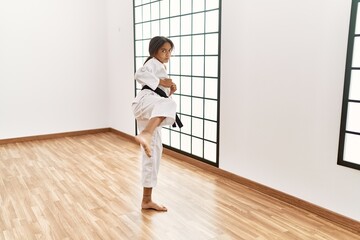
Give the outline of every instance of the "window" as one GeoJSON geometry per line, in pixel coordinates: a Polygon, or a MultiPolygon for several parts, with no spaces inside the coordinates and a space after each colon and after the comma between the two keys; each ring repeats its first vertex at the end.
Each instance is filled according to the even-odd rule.
{"type": "Polygon", "coordinates": [[[342,117],[341,122],[340,138],[339,149],[338,164],[360,170],[360,12],[360,0],[353,0],[352,5],[349,34],[347,58],[345,76],[342,117]]]}
{"type": "MultiPolygon", "coordinates": [[[[134,14],[135,70],[142,66],[148,55],[148,45],[151,38],[159,35],[168,37],[173,41],[175,46],[170,61],[167,66],[169,75],[178,86],[178,91],[172,96],[178,106],[178,114],[184,124],[183,128],[164,127],[162,133],[163,142],[166,147],[218,167],[219,108],[220,44],[220,12],[221,0],[134,0],[134,14]]],[[[135,88],[136,94],[142,87],[136,83],[135,88]]]]}

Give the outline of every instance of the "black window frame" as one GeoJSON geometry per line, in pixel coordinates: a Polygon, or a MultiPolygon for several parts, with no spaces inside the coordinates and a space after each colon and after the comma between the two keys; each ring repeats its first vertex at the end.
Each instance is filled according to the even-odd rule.
{"type": "MultiPolygon", "coordinates": [[[[205,71],[205,63],[204,64],[204,75],[200,76],[183,74],[171,74],[171,64],[169,70],[169,76],[178,78],[185,77],[195,78],[202,77],[204,81],[209,78],[217,79],[217,98],[215,99],[206,97],[205,92],[205,85],[204,88],[204,93],[202,97],[193,96],[192,94],[189,96],[178,91],[173,95],[180,98],[179,114],[180,117],[189,117],[192,119],[202,121],[203,125],[202,137],[195,136],[192,131],[190,134],[184,133],[181,129],[168,127],[164,127],[165,130],[175,134],[186,135],[192,139],[196,139],[202,141],[202,156],[194,155],[191,143],[191,153],[171,146],[171,136],[169,137],[170,141],[170,145],[164,144],[164,147],[214,166],[219,167],[219,144],[220,128],[219,130],[220,122],[220,72],[221,50],[221,17],[222,1],[218,0],[219,2],[218,8],[212,9],[206,9],[206,0],[204,0],[204,7],[203,11],[193,11],[193,7],[191,13],[170,16],[165,18],[159,17],[159,20],[164,20],[168,19],[169,21],[174,18],[180,18],[186,16],[203,13],[206,19],[206,14],[214,11],[218,11],[218,31],[214,32],[204,30],[204,33],[193,33],[182,35],[171,35],[170,29],[168,37],[171,39],[184,36],[189,37],[200,35],[204,35],[204,46],[205,44],[205,36],[208,34],[218,33],[218,53],[213,55],[204,53],[203,55],[199,55],[193,54],[192,49],[190,55],[181,55],[176,54],[177,57],[203,57],[205,62],[206,57],[217,57],[217,77],[206,76],[205,71]],[[192,113],[190,115],[185,113],[181,112],[181,97],[191,97],[191,105],[194,99],[203,99],[203,112],[202,117],[197,116],[192,113]],[[205,116],[205,101],[213,101],[216,100],[216,105],[217,109],[216,116],[216,120],[208,119],[205,116]],[[216,122],[216,141],[206,139],[205,134],[205,122],[216,122]],[[205,143],[216,144],[215,161],[206,159],[205,143]]],[[[136,71],[139,66],[138,59],[143,60],[146,58],[146,54],[138,55],[136,53],[136,45],[137,41],[149,41],[153,36],[145,38],[136,38],[136,26],[140,23],[136,21],[136,8],[154,3],[161,2],[162,0],[145,0],[140,1],[133,0],[133,13],[134,35],[134,71],[136,71]]],[[[139,22],[142,24],[150,23],[154,20],[150,18],[139,22]]],[[[141,90],[135,81],[135,96],[141,90]]],[[[181,80],[178,86],[178,90],[181,86],[181,80]]],[[[169,0],[169,7],[170,9],[171,0],[169,0]]],[[[206,23],[204,19],[204,29],[206,23]]],[[[175,46],[176,49],[181,46],[175,46]]],[[[141,11],[143,15],[143,7],[141,11]]],[[[181,1],[179,1],[180,5],[181,7],[181,1]]],[[[180,140],[180,147],[181,145],[181,138],[180,140]]],[[[150,11],[150,17],[151,15],[151,9],[150,11]]],[[[193,6],[193,0],[192,1],[191,0],[193,6]]]]}
{"type": "Polygon", "coordinates": [[[348,113],[348,107],[350,103],[360,104],[360,100],[355,100],[349,99],[349,96],[351,84],[351,75],[353,71],[360,71],[360,67],[352,67],[353,59],[355,38],[360,38],[360,33],[356,34],[355,35],[357,14],[360,14],[357,11],[360,0],[353,0],[352,2],[350,19],[349,32],[347,54],[346,60],[345,75],[345,79],[343,93],[343,98],[341,119],[340,132],[339,144],[338,157],[337,164],[343,166],[355,169],[360,170],[360,164],[348,161],[344,159],[344,155],[346,144],[346,134],[360,135],[360,132],[349,131],[346,129],[348,113]]]}

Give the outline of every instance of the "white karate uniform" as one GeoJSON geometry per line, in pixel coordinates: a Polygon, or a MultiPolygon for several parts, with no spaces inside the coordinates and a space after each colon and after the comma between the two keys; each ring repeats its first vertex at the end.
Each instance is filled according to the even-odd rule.
{"type": "MultiPolygon", "coordinates": [[[[157,178],[163,147],[161,137],[161,130],[163,125],[171,125],[174,123],[176,114],[176,104],[174,100],[170,98],[165,98],[160,96],[156,93],[148,89],[144,89],[138,93],[132,104],[133,112],[137,122],[139,132],[141,132],[146,126],[149,120],[154,117],[165,117],[161,124],[154,132],[151,145],[152,156],[149,158],[142,147],[142,181],[143,187],[150,188],[155,187],[157,183],[157,178]]],[[[164,65],[154,57],[144,64],[135,74],[135,80],[143,86],[146,85],[154,90],[158,87],[162,89],[168,96],[170,92],[170,89],[159,86],[160,79],[169,78],[164,65]]]]}

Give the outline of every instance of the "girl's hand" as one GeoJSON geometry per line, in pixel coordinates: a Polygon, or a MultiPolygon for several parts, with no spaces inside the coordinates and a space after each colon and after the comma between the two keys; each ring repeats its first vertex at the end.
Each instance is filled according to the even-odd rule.
{"type": "Polygon", "coordinates": [[[173,83],[170,87],[170,92],[169,96],[171,96],[177,89],[177,87],[175,83],[173,83]]]}
{"type": "Polygon", "coordinates": [[[174,83],[173,84],[172,79],[168,78],[163,78],[165,79],[160,79],[159,85],[160,85],[167,88],[171,88],[171,87],[174,83]]]}

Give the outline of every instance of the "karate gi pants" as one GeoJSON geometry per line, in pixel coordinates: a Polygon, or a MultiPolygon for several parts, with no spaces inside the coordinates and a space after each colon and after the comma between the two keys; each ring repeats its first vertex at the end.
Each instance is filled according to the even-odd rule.
{"type": "MultiPolygon", "coordinates": [[[[152,154],[149,158],[141,146],[141,159],[142,169],[141,180],[143,187],[148,188],[154,188],[157,184],[157,178],[159,170],[160,162],[162,155],[163,147],[161,137],[161,132],[162,126],[160,126],[155,129],[151,142],[151,148],[152,154]]],[[[140,133],[145,127],[148,121],[137,121],[138,125],[138,129],[140,133]]]]}
{"type": "Polygon", "coordinates": [[[141,92],[150,91],[133,102],[132,107],[137,123],[139,132],[142,132],[145,128],[149,120],[154,117],[165,117],[160,126],[157,127],[154,131],[150,146],[151,148],[152,156],[148,157],[142,147],[141,148],[142,174],[142,186],[148,188],[152,188],[156,186],[162,152],[163,149],[161,137],[161,130],[163,126],[167,125],[171,125],[175,122],[176,108],[176,103],[172,99],[168,98],[164,98],[149,90],[144,90],[141,92]]]}

